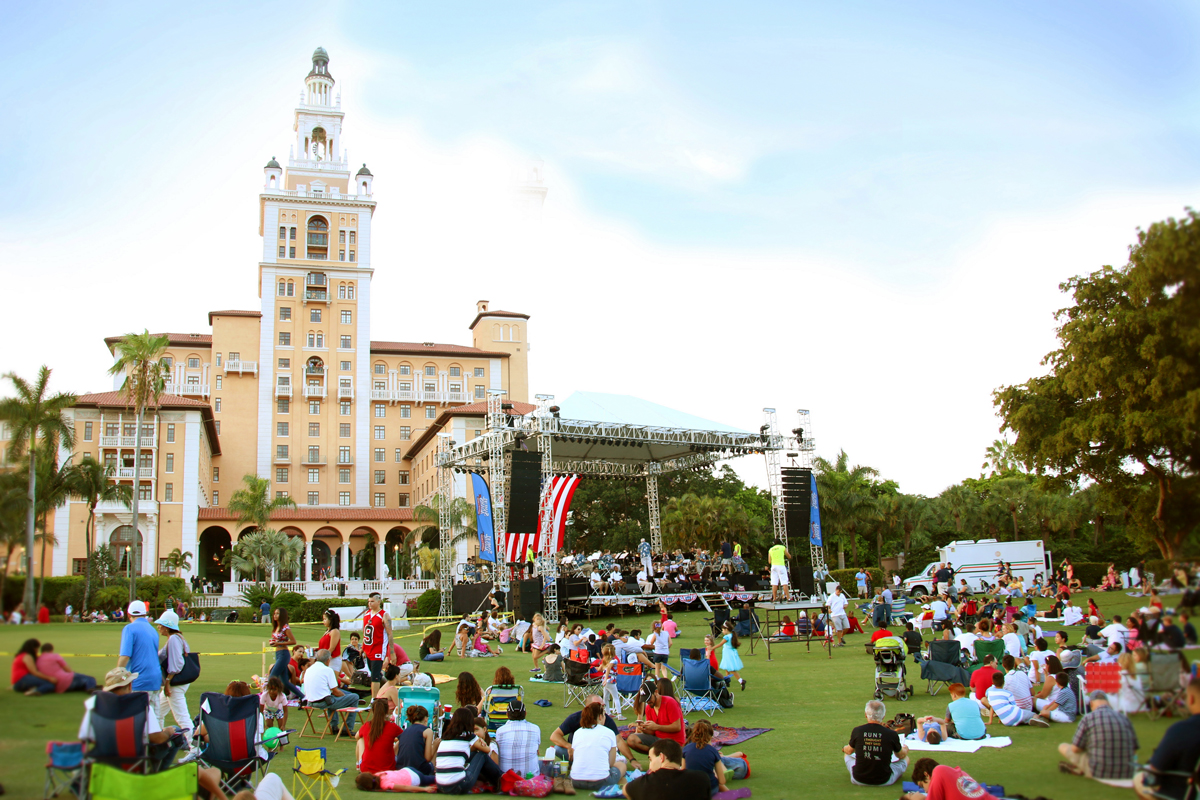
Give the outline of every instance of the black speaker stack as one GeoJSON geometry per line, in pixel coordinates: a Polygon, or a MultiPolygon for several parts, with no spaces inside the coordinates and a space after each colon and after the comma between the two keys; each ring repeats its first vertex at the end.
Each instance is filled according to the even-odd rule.
{"type": "Polygon", "coordinates": [[[790,574],[796,589],[809,596],[815,593],[815,583],[809,546],[812,493],[811,492],[812,470],[808,468],[782,467],[782,497],[790,551],[792,555],[790,574]]]}
{"type": "Polygon", "coordinates": [[[511,453],[512,463],[508,504],[507,533],[538,534],[538,517],[541,482],[541,453],[517,450],[511,453]]]}
{"type": "Polygon", "coordinates": [[[542,579],[527,579],[525,580],[517,580],[510,582],[510,610],[514,611],[518,620],[532,621],[534,614],[542,612],[542,579]]]}

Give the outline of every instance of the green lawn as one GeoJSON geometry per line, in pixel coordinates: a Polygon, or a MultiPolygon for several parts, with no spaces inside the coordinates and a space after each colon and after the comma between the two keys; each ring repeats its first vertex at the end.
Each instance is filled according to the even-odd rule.
{"type": "MultiPolygon", "coordinates": [[[[860,646],[866,637],[855,634],[830,660],[824,650],[805,651],[804,644],[785,644],[773,649],[774,660],[769,663],[761,646],[751,655],[742,647],[748,690],[737,693],[737,707],[716,718],[721,725],[775,728],[741,746],[752,758],[753,776],[746,783],[758,798],[797,797],[820,785],[822,795],[837,797],[895,797],[896,788],[883,790],[851,786],[839,752],[852,727],[861,723],[863,706],[873,695],[873,661],[860,646]]],[[[945,757],[945,762],[965,767],[977,780],[1004,784],[1008,792],[1062,799],[1086,791],[1089,800],[1133,796],[1129,793],[1058,772],[1056,744],[1069,740],[1075,726],[1056,726],[1050,729],[1002,729],[997,724],[992,731],[1013,737],[1013,746],[945,757]]],[[[28,698],[10,691],[0,693],[0,780],[11,797],[41,796],[45,741],[74,739],[80,721],[82,696],[78,694],[28,698]]],[[[120,625],[0,626],[0,651],[12,653],[27,636],[52,641],[61,653],[115,653],[119,644],[120,625]]],[[[264,639],[265,627],[253,625],[197,624],[184,629],[193,650],[200,652],[256,651],[264,639]]],[[[205,657],[202,679],[189,690],[189,705],[194,714],[202,691],[222,691],[227,682],[261,672],[260,656],[205,657]]],[[[434,669],[453,674],[468,668],[485,687],[497,665],[506,664],[522,682],[528,674],[529,656],[507,650],[501,658],[467,661],[455,658],[434,669]]],[[[526,684],[527,703],[543,697],[555,703],[548,709],[530,705],[530,720],[541,726],[544,743],[564,715],[560,685],[526,684]]],[[[945,714],[946,692],[932,699],[917,680],[918,692],[907,703],[888,702],[888,713],[945,714]]],[[[1152,722],[1140,714],[1134,721],[1142,746],[1141,759],[1147,759],[1171,720],[1152,722]]],[[[704,631],[702,613],[678,614],[682,647],[700,645],[704,631]]],[[[74,669],[99,677],[116,663],[115,657],[67,659],[74,669]]],[[[1140,604],[1123,594],[1096,595],[1104,613],[1125,613],[1140,604]]],[[[353,768],[353,744],[346,740],[330,746],[333,766],[353,768]]],[[[649,628],[650,615],[615,620],[619,626],[649,628]]],[[[316,645],[317,626],[297,626],[300,641],[316,645]]],[[[290,757],[277,758],[274,768],[290,785],[290,757]]],[[[363,797],[348,780],[340,789],[342,797],[363,797]]],[[[444,699],[453,697],[454,682],[440,686],[444,699]]],[[[416,637],[401,640],[411,653],[416,649],[416,637]]],[[[300,726],[294,712],[289,725],[300,726]]]]}

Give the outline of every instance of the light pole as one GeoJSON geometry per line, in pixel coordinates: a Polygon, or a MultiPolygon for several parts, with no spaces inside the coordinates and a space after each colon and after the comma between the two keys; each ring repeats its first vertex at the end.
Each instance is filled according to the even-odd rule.
{"type": "Polygon", "coordinates": [[[132,579],[132,571],[131,548],[128,544],[125,548],[126,553],[127,569],[127,579],[130,585],[130,602],[132,603],[134,599],[134,587],[132,579]]]}
{"type": "Polygon", "coordinates": [[[401,578],[398,567],[398,562],[399,544],[393,544],[394,558],[394,562],[393,579],[398,580],[401,578]]]}

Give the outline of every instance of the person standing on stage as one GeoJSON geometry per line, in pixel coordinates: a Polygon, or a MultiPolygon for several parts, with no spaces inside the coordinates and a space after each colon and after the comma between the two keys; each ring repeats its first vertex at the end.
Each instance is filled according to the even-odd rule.
{"type": "MultiPolygon", "coordinates": [[[[777,592],[782,585],[783,600],[787,600],[789,596],[789,581],[785,559],[790,559],[791,555],[783,544],[779,543],[771,547],[768,552],[768,559],[770,566],[770,579],[772,590],[772,603],[778,599],[777,592]]],[[[722,543],[724,547],[728,543],[722,543]]]]}
{"type": "Polygon", "coordinates": [[[535,571],[535,554],[531,544],[527,545],[525,557],[526,564],[527,578],[531,578],[534,577],[535,571]]]}
{"type": "Polygon", "coordinates": [[[643,537],[637,548],[641,563],[645,570],[648,578],[652,578],[654,573],[651,556],[652,552],[651,546],[643,537]]]}
{"type": "Polygon", "coordinates": [[[732,567],[733,549],[732,544],[727,537],[720,543],[721,561],[721,568],[723,572],[728,570],[732,567]]]}
{"type": "Polygon", "coordinates": [[[381,595],[376,592],[369,596],[368,609],[363,616],[363,637],[362,654],[367,663],[371,681],[372,698],[377,694],[383,681],[382,670],[385,662],[390,663],[391,651],[390,644],[392,636],[390,616],[382,608],[381,595]]]}

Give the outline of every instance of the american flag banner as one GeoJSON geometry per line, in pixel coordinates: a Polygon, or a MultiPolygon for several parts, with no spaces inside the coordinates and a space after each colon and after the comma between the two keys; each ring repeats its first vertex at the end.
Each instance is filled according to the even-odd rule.
{"type": "MultiPolygon", "coordinates": [[[[549,490],[543,495],[538,526],[540,532],[545,513],[551,513],[553,545],[551,552],[558,552],[562,547],[565,536],[566,522],[571,500],[580,480],[578,475],[552,476],[549,490]]],[[[511,562],[525,562],[527,548],[532,547],[535,553],[541,553],[541,541],[539,533],[527,534],[506,533],[506,561],[511,562]]]]}

